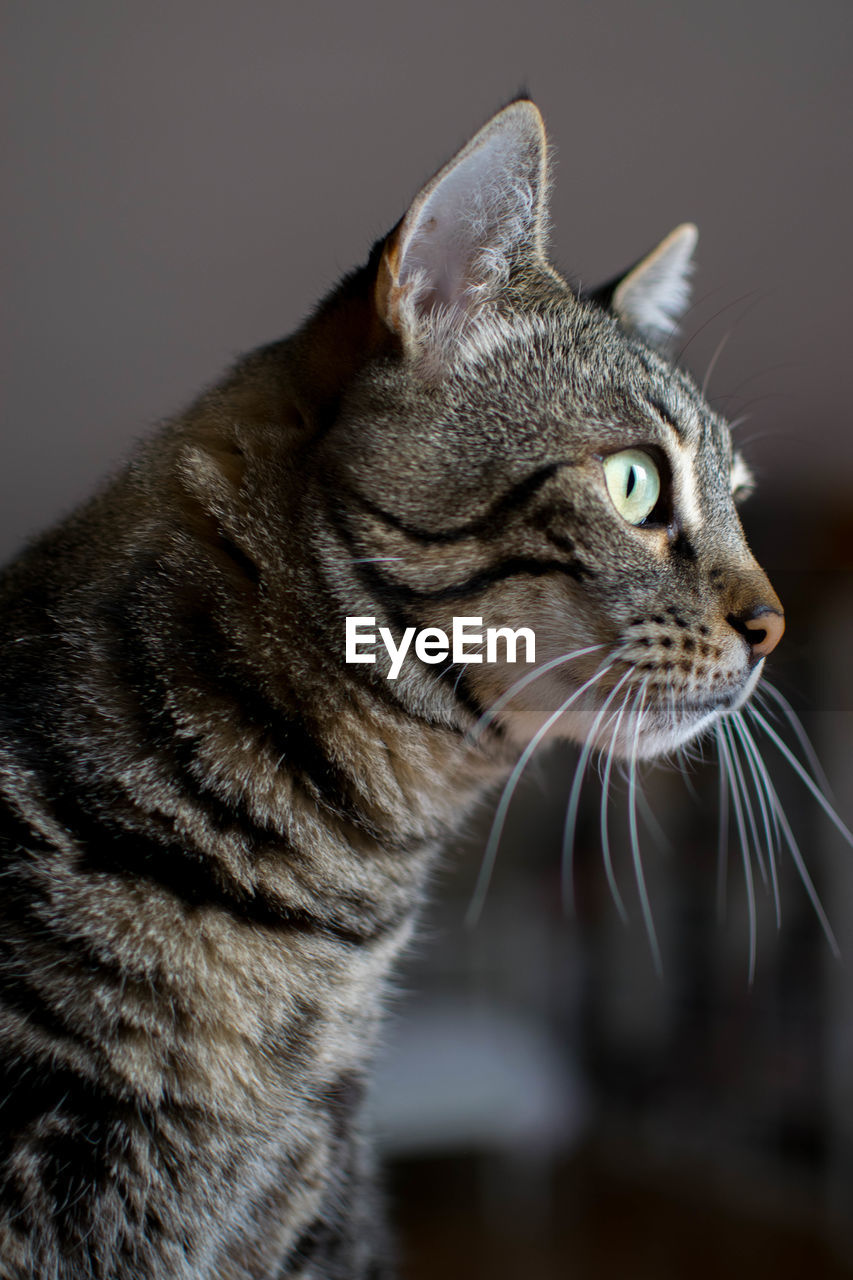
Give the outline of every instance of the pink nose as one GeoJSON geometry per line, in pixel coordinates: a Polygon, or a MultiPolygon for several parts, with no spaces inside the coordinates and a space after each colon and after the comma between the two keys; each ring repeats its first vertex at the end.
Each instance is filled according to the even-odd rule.
{"type": "Polygon", "coordinates": [[[740,619],[741,625],[735,628],[743,634],[755,657],[765,657],[773,651],[781,639],[785,629],[784,615],[766,606],[756,609],[750,617],[740,619]]]}

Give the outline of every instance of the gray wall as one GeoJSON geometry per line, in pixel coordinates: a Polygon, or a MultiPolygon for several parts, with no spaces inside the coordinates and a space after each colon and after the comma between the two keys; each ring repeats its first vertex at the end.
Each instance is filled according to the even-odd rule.
{"type": "Polygon", "coordinates": [[[543,109],[557,149],[554,254],[562,266],[591,282],[628,264],[680,220],[694,219],[702,234],[695,309],[685,335],[702,328],[687,354],[700,376],[720,339],[733,330],[712,374],[711,390],[732,414],[752,413],[740,431],[784,518],[787,491],[850,492],[853,463],[848,381],[850,138],[851,7],[847,0],[633,3],[629,0],[462,0],[452,5],[247,3],[50,1],[5,5],[4,245],[3,466],[0,475],[0,554],[77,501],[153,421],[177,409],[243,349],[287,332],[340,273],[363,259],[370,241],[392,225],[419,184],[499,105],[525,84],[543,109]]]}

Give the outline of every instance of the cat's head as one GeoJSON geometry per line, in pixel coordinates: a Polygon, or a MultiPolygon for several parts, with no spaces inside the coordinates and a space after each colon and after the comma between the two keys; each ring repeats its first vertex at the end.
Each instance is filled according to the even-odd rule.
{"type": "MultiPolygon", "coordinates": [[[[488,711],[521,740],[553,717],[553,733],[610,743],[622,754],[654,755],[687,741],[749,696],[784,627],[781,604],[748,549],[735,505],[751,482],[724,420],[710,407],[691,378],[668,360],[664,349],[686,304],[696,228],[683,224],[625,276],[593,295],[579,296],[545,259],[546,138],[539,111],[528,101],[517,101],[495,116],[424,189],[374,257],[370,285],[376,325],[387,338],[348,388],[318,455],[325,483],[337,487],[335,552],[346,551],[349,569],[334,582],[348,613],[374,616],[398,635],[405,626],[451,628],[453,616],[482,617],[484,626],[534,629],[537,666],[497,664],[430,665],[409,654],[396,681],[395,696],[452,716],[454,697],[488,711]]],[[[381,655],[371,677],[384,678],[381,655]]]]}

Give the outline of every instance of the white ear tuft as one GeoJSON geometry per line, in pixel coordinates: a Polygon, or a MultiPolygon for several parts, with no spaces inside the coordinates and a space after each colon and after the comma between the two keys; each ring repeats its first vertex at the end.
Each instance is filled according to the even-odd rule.
{"type": "Polygon", "coordinates": [[[546,144],[542,117],[531,101],[516,101],[493,117],[420,193],[386,245],[377,288],[377,303],[386,323],[406,339],[416,339],[417,329],[436,321],[446,336],[464,323],[488,299],[494,296],[517,262],[542,253],[544,195],[547,185],[546,144]]]}
{"type": "Polygon", "coordinates": [[[611,307],[624,323],[651,341],[666,340],[676,332],[677,324],[689,304],[690,290],[689,279],[693,264],[692,257],[698,238],[697,228],[690,222],[676,228],[648,255],[625,276],[613,293],[611,307]]]}

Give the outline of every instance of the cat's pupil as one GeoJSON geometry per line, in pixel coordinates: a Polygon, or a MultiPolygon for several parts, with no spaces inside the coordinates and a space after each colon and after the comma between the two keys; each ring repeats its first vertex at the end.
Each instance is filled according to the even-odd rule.
{"type": "Polygon", "coordinates": [[[636,468],[631,465],[628,475],[626,489],[626,497],[630,497],[636,483],[636,468]]]}

